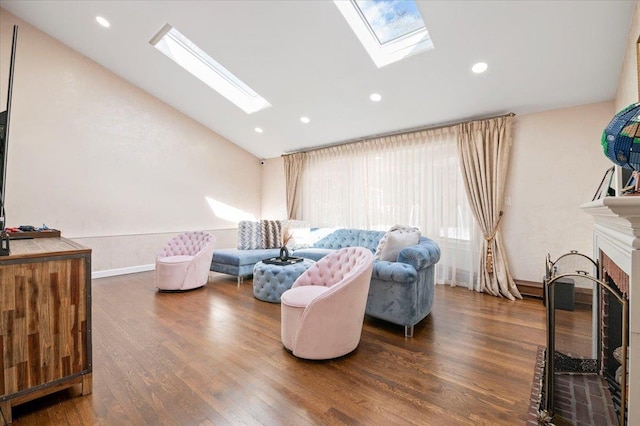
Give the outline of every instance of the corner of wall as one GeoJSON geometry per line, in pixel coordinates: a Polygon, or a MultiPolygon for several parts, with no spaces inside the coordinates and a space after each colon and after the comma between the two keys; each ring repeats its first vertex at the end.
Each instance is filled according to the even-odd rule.
{"type": "Polygon", "coordinates": [[[286,181],[284,171],[284,161],[282,157],[276,157],[264,160],[261,173],[262,194],[261,201],[261,217],[265,219],[286,219],[286,181]]]}

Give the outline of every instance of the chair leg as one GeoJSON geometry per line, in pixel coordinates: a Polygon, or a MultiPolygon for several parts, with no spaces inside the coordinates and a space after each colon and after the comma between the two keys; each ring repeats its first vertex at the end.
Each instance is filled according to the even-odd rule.
{"type": "Polygon", "coordinates": [[[243,283],[243,278],[245,277],[241,276],[238,276],[237,279],[237,288],[239,289],[241,284],[243,283]]]}
{"type": "Polygon", "coordinates": [[[414,325],[410,325],[412,326],[405,326],[405,337],[408,338],[412,338],[413,336],[414,329],[414,325]]]}

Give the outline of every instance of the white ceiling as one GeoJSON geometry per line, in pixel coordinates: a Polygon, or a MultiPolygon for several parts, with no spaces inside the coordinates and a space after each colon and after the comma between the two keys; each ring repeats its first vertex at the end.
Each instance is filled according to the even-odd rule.
{"type": "Polygon", "coordinates": [[[435,48],[378,70],[332,1],[168,1],[18,1],[0,0],[0,6],[259,157],[270,158],[292,151],[380,133],[511,112],[522,114],[614,99],[616,93],[635,1],[418,1],[435,48]],[[166,22],[178,29],[270,102],[273,107],[248,115],[177,66],[148,43],[166,22]],[[479,60],[489,63],[488,72],[474,75],[469,68],[479,60]],[[99,14],[111,22],[110,29],[101,28],[94,19],[99,14]],[[383,101],[375,104],[368,99],[372,92],[383,94],[383,101]],[[311,124],[302,124],[298,119],[304,115],[311,118],[311,124]],[[255,133],[254,127],[264,128],[264,134],[255,133]]]}

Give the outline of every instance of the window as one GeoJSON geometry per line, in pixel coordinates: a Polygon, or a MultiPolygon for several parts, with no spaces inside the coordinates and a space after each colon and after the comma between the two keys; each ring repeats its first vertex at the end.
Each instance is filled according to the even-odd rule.
{"type": "Polygon", "coordinates": [[[388,137],[308,152],[305,157],[301,180],[300,208],[296,216],[319,227],[367,229],[385,231],[395,224],[417,226],[423,235],[436,241],[442,250],[441,260],[436,267],[436,282],[473,285],[477,279],[479,235],[467,199],[458,159],[456,135],[452,130],[434,130],[388,137]]]}
{"type": "Polygon", "coordinates": [[[358,38],[378,68],[400,60],[408,56],[434,47],[421,15],[415,1],[399,0],[334,0],[334,2],[347,21],[358,38]]]}
{"type": "Polygon", "coordinates": [[[150,41],[152,45],[187,71],[229,100],[248,114],[256,112],[271,106],[269,102],[258,94],[176,29],[167,23],[150,41]]]}

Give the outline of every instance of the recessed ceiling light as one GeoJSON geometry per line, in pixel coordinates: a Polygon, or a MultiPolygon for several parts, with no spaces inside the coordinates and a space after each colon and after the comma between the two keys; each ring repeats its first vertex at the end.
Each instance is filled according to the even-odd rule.
{"type": "Polygon", "coordinates": [[[263,129],[259,127],[257,127],[253,130],[255,130],[255,132],[259,133],[263,133],[263,129]]]}
{"type": "Polygon", "coordinates": [[[102,26],[106,28],[110,28],[110,24],[108,20],[100,16],[97,16],[96,19],[97,22],[102,26]]]}
{"type": "Polygon", "coordinates": [[[382,97],[381,95],[377,93],[374,93],[370,95],[370,100],[376,102],[377,102],[381,101],[382,97]]]}
{"type": "Polygon", "coordinates": [[[477,74],[482,73],[486,71],[488,67],[487,63],[481,62],[474,64],[472,68],[472,71],[477,74]]]}
{"type": "Polygon", "coordinates": [[[310,122],[310,119],[308,117],[304,116],[300,118],[300,121],[305,124],[310,122]]]}

